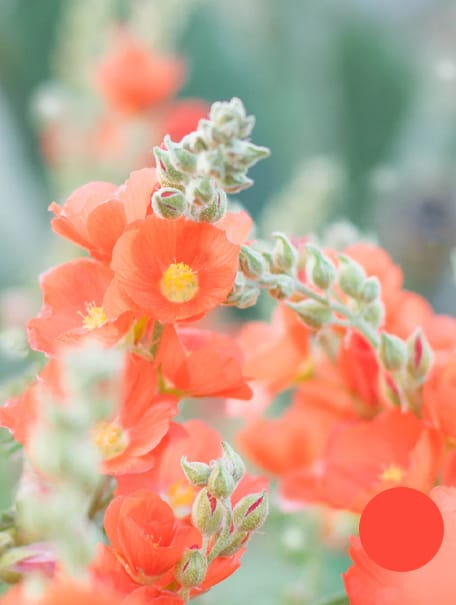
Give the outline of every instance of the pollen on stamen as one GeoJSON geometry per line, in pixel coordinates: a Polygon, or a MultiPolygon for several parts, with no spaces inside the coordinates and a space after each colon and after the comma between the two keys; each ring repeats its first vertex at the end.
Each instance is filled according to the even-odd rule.
{"type": "Polygon", "coordinates": [[[78,313],[82,318],[83,327],[90,331],[100,327],[104,325],[108,320],[108,318],[104,310],[101,306],[98,306],[93,302],[89,303],[86,303],[86,313],[78,312],[78,313]]]}
{"type": "Polygon", "coordinates": [[[93,431],[93,440],[103,459],[107,460],[121,454],[126,448],[128,444],[128,439],[126,434],[122,427],[113,422],[102,421],[96,424],[93,431]]]}
{"type": "Polygon", "coordinates": [[[394,464],[392,464],[383,471],[380,477],[382,481],[387,482],[400,483],[402,480],[405,473],[404,469],[394,464]]]}
{"type": "Polygon", "coordinates": [[[194,298],[198,291],[199,287],[197,274],[192,270],[190,266],[182,262],[177,263],[172,263],[163,274],[160,284],[160,290],[164,297],[171,302],[180,303],[186,302],[194,298]]]}

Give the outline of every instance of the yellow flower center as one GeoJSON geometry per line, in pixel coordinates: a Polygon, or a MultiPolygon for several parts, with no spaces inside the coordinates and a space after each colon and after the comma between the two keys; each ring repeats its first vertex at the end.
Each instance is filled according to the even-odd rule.
{"type": "Polygon", "coordinates": [[[112,458],[122,453],[128,445],[128,438],[123,429],[117,424],[113,422],[101,421],[95,425],[93,432],[93,440],[104,460],[112,458]]]}
{"type": "Polygon", "coordinates": [[[198,278],[195,272],[185,263],[181,262],[171,264],[164,273],[160,282],[160,286],[161,292],[165,298],[171,302],[180,303],[186,302],[194,298],[198,290],[198,278]]]}
{"type": "Polygon", "coordinates": [[[191,485],[182,481],[177,481],[169,487],[166,495],[169,503],[174,510],[179,509],[187,509],[190,511],[195,495],[195,488],[191,485]]]}
{"type": "Polygon", "coordinates": [[[388,482],[399,483],[402,481],[405,471],[400,467],[392,463],[389,467],[384,470],[380,477],[383,482],[388,482]]]}
{"type": "Polygon", "coordinates": [[[94,305],[96,303],[86,303],[86,314],[79,313],[83,319],[83,327],[90,331],[94,329],[98,328],[104,325],[108,320],[108,318],[102,307],[94,305]]]}

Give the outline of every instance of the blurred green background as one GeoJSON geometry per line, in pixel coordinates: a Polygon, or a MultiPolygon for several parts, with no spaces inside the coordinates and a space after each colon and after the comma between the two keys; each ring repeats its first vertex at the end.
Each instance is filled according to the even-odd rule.
{"type": "MultiPolygon", "coordinates": [[[[346,220],[384,245],[404,268],[406,284],[427,296],[440,312],[455,313],[456,305],[450,254],[456,243],[456,4],[452,0],[193,0],[39,0],[0,0],[0,255],[0,320],[5,328],[11,315],[17,312],[17,323],[40,307],[35,275],[56,261],[46,208],[51,200],[61,201],[81,182],[67,174],[63,185],[42,160],[35,107],[38,89],[46,82],[71,81],[78,70],[90,68],[93,43],[105,22],[128,18],[133,6],[150,4],[153,16],[162,15],[163,21],[143,23],[143,29],[159,39],[160,46],[185,57],[190,71],[180,97],[200,97],[210,102],[238,95],[257,118],[254,141],[272,148],[272,157],[251,171],[256,184],[239,197],[258,221],[263,236],[274,228],[289,227],[296,234],[320,230],[328,222],[346,220]]],[[[275,529],[257,540],[238,576],[202,598],[207,604],[254,601],[261,585],[262,603],[311,603],[312,596],[305,564],[310,554],[303,546],[298,557],[291,547],[281,543],[284,519],[278,515],[269,522],[275,529]]],[[[317,583],[329,593],[340,589],[338,574],[348,561],[333,554],[329,570],[319,570],[317,583]]],[[[3,338],[0,371],[2,380],[21,369],[20,363],[10,354],[14,341],[3,338]]],[[[116,176],[119,183],[127,177],[127,168],[116,176]]],[[[94,172],[87,177],[100,180],[104,176],[94,172]]]]}

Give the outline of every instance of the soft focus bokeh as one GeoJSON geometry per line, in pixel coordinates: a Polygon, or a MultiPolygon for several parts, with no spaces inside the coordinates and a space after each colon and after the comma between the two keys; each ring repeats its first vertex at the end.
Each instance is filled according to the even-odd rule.
{"type": "MultiPolygon", "coordinates": [[[[316,232],[330,245],[352,240],[358,233],[383,245],[404,269],[406,285],[425,295],[439,312],[456,313],[456,301],[450,253],[456,245],[456,7],[452,0],[97,0],[0,0],[0,255],[0,379],[10,391],[25,371],[33,374],[35,359],[22,360],[24,323],[41,305],[36,274],[74,254],[51,234],[47,207],[52,201],[63,202],[74,188],[92,179],[122,183],[133,168],[153,164],[152,149],[168,131],[177,139],[190,130],[212,101],[239,96],[256,119],[255,142],[272,148],[272,157],[251,171],[256,185],[238,197],[256,219],[261,237],[279,229],[295,235],[316,232]],[[130,79],[140,60],[135,54],[138,45],[153,56],[155,63],[145,67],[160,75],[160,85],[152,86],[146,112],[141,91],[136,94],[137,107],[131,107],[114,93],[116,78],[130,79]],[[115,60],[116,52],[128,46],[130,60],[115,60]]],[[[342,585],[339,575],[349,562],[342,552],[354,522],[348,515],[317,515],[312,509],[306,514],[273,512],[266,527],[249,550],[240,572],[199,600],[207,605],[254,601],[261,594],[261,605],[314,603],[313,598],[339,592],[342,585]]],[[[260,313],[261,306],[243,317],[260,313]]]]}

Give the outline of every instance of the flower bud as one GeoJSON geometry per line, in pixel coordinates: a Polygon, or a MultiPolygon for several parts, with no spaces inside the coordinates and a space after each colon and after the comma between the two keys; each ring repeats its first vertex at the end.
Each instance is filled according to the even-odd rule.
{"type": "Polygon", "coordinates": [[[433,357],[432,350],[420,327],[418,327],[409,337],[407,340],[407,354],[408,358],[407,363],[407,368],[411,376],[420,383],[425,379],[432,365],[433,357]]]}
{"type": "Polygon", "coordinates": [[[294,303],[292,302],[287,302],[287,305],[296,312],[303,322],[309,327],[314,329],[318,329],[320,328],[331,320],[332,314],[331,308],[311,299],[307,299],[302,301],[294,303]]]}
{"type": "Polygon", "coordinates": [[[377,328],[382,325],[384,318],[385,311],[384,310],[384,306],[381,300],[376,300],[371,303],[362,309],[361,314],[362,319],[375,328],[377,328]]]}
{"type": "Polygon", "coordinates": [[[217,461],[210,474],[207,486],[209,493],[217,498],[226,498],[230,496],[234,490],[235,486],[234,480],[223,461],[217,461]]]}
{"type": "Polygon", "coordinates": [[[188,481],[193,485],[198,486],[202,485],[206,485],[210,474],[211,470],[210,466],[208,464],[196,461],[197,462],[189,462],[185,456],[181,460],[181,465],[184,473],[188,481]]]}
{"type": "Polygon", "coordinates": [[[177,580],[183,587],[188,588],[199,586],[203,581],[206,575],[208,564],[207,559],[203,552],[199,549],[188,549],[184,554],[181,560],[177,565],[175,575],[177,580]]]}
{"type": "Polygon", "coordinates": [[[223,458],[236,484],[241,480],[245,472],[245,465],[240,455],[232,448],[230,444],[224,441],[222,442],[222,446],[224,454],[223,458]]]}
{"type": "Polygon", "coordinates": [[[193,503],[191,516],[193,524],[203,535],[213,535],[221,528],[223,521],[223,508],[220,502],[213,495],[209,494],[207,488],[203,488],[197,495],[193,503]]]}
{"type": "Polygon", "coordinates": [[[220,179],[220,184],[226,193],[234,194],[248,188],[253,185],[253,180],[246,176],[244,173],[239,172],[237,173],[227,173],[224,177],[220,179]]]}
{"type": "Polygon", "coordinates": [[[273,279],[269,280],[271,285],[267,287],[271,297],[278,300],[282,300],[290,297],[295,289],[295,282],[293,278],[287,275],[283,274],[272,275],[273,279]]]}
{"type": "Polygon", "coordinates": [[[214,223],[222,219],[226,212],[228,203],[227,201],[227,197],[224,191],[220,189],[217,193],[213,200],[205,207],[200,211],[199,216],[199,222],[203,222],[214,223]]]}
{"type": "Polygon", "coordinates": [[[371,303],[379,298],[381,289],[379,279],[375,276],[371,276],[366,279],[360,286],[358,291],[357,298],[360,302],[367,304],[371,303]]]}
{"type": "Polygon", "coordinates": [[[168,134],[164,138],[164,142],[169,152],[169,156],[172,163],[177,170],[185,173],[192,174],[195,172],[197,160],[197,155],[182,147],[182,145],[178,143],[174,143],[168,134]]]}
{"type": "Polygon", "coordinates": [[[379,351],[379,358],[382,365],[385,369],[391,372],[401,369],[405,365],[407,358],[407,351],[405,342],[401,339],[393,335],[382,332],[381,337],[379,351]]]}
{"type": "Polygon", "coordinates": [[[340,267],[338,273],[338,282],[341,289],[344,293],[352,298],[357,299],[360,287],[366,278],[365,272],[361,265],[344,255],[340,255],[340,267]]]}
{"type": "Polygon", "coordinates": [[[296,270],[298,259],[298,252],[286,235],[280,232],[276,232],[272,234],[276,241],[272,253],[272,267],[273,271],[287,273],[293,272],[296,270]]]}
{"type": "Polygon", "coordinates": [[[186,174],[176,169],[172,163],[170,157],[169,151],[160,147],[154,147],[154,154],[156,162],[157,172],[159,182],[164,186],[180,186],[188,182],[189,178],[186,174]]]}
{"type": "Polygon", "coordinates": [[[323,290],[326,290],[332,286],[336,277],[336,268],[332,262],[318,247],[308,244],[306,248],[312,256],[306,266],[306,272],[312,283],[319,288],[323,290]]]}
{"type": "Polygon", "coordinates": [[[162,218],[167,219],[177,219],[185,213],[186,207],[186,200],[184,195],[181,190],[169,187],[165,187],[156,191],[152,196],[152,207],[155,213],[162,218]]]}
{"type": "Polygon", "coordinates": [[[242,272],[238,272],[235,281],[235,283],[230,293],[224,302],[225,305],[230,306],[234,306],[240,309],[248,308],[256,304],[260,291],[258,285],[254,282],[248,282],[242,272]]]}
{"type": "Polygon", "coordinates": [[[268,499],[266,491],[261,493],[250,494],[241,499],[235,507],[233,511],[233,523],[236,531],[246,531],[250,532],[259,529],[263,524],[268,514],[268,499]]]}
{"type": "Polygon", "coordinates": [[[401,400],[399,388],[390,374],[386,372],[380,372],[379,379],[379,384],[380,390],[384,399],[394,406],[400,406],[401,400]]]}
{"type": "Polygon", "coordinates": [[[244,547],[248,541],[250,536],[250,532],[244,532],[240,531],[236,533],[235,538],[231,540],[230,545],[220,551],[219,556],[231,556],[240,550],[240,548],[244,547]]]}
{"type": "Polygon", "coordinates": [[[241,247],[239,259],[240,267],[246,277],[254,280],[260,277],[267,272],[267,268],[266,263],[261,253],[246,245],[242,245],[241,247]]]}

